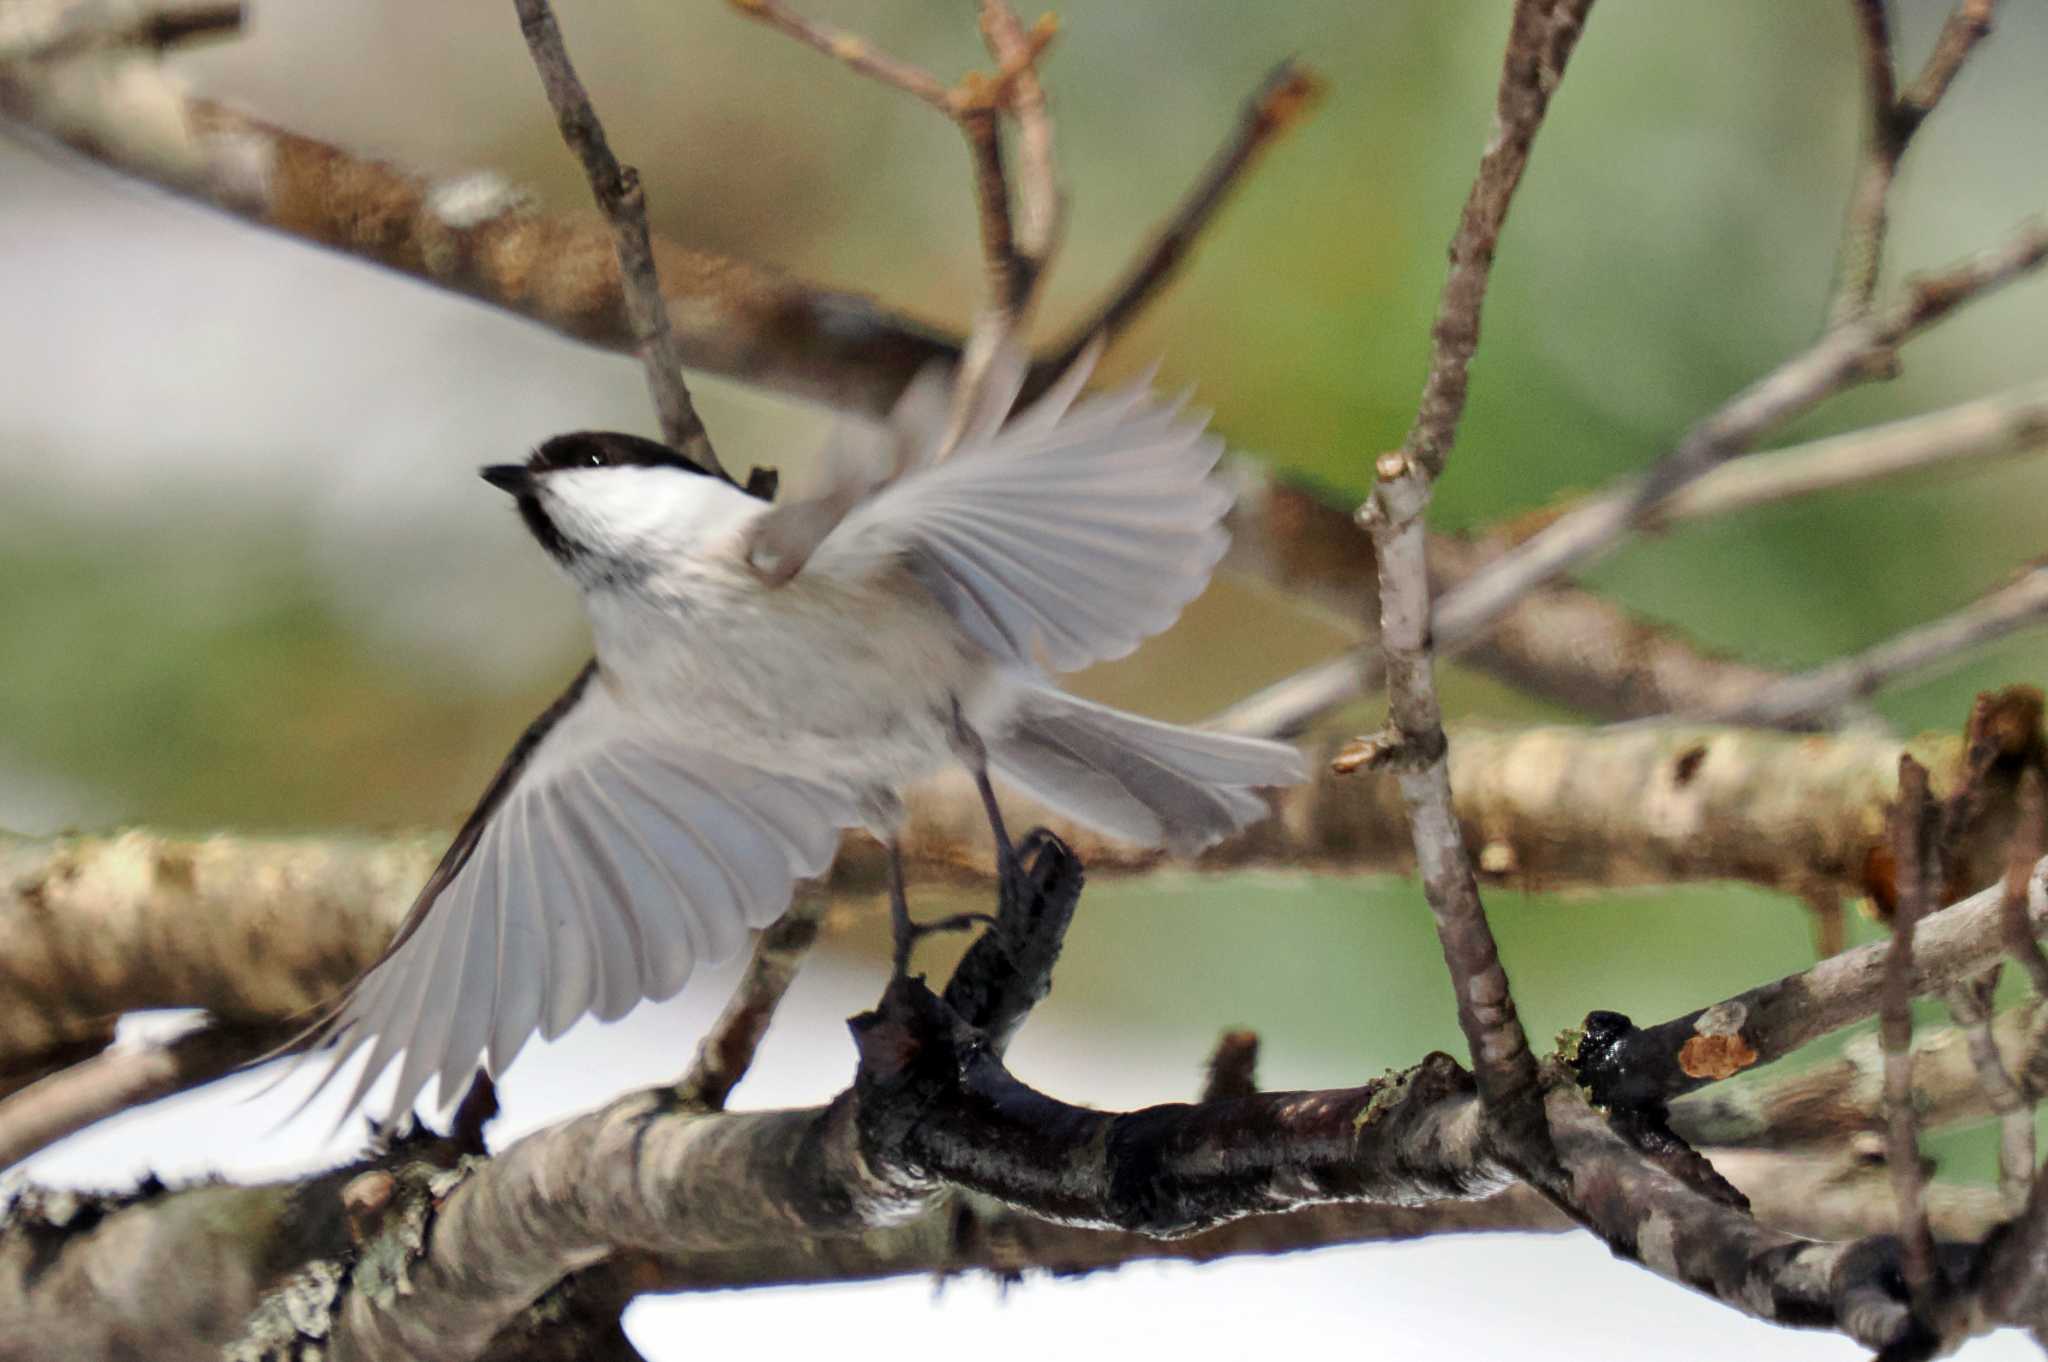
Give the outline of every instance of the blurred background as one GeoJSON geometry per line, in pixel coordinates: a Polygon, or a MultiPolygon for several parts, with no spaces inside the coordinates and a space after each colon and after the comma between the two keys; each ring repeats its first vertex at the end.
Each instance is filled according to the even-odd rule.
{"type": "MultiPolygon", "coordinates": [[[[374,832],[455,824],[518,732],[587,655],[574,598],[474,469],[576,426],[655,431],[639,368],[487,309],[214,216],[30,141],[0,136],[0,828],[374,832]]],[[[1111,356],[1118,373],[1163,355],[1165,385],[1193,384],[1233,446],[1354,500],[1412,416],[1449,235],[1488,130],[1508,7],[1343,0],[1071,0],[1047,73],[1070,212],[1040,334],[1084,314],[1230,131],[1243,99],[1279,57],[1300,54],[1329,81],[1325,102],[1243,185],[1182,277],[1111,356]]],[[[1698,416],[1818,334],[1862,117],[1848,6],[1636,0],[1595,9],[1502,241],[1468,413],[1435,514],[1450,529],[1528,512],[1647,464],[1698,416]]],[[[617,150],[642,170],[656,228],[965,328],[981,282],[964,148],[943,120],[708,0],[565,0],[559,17],[617,150]]],[[[1343,1085],[1460,1042],[1426,909],[1407,882],[1176,873],[1092,890],[1052,997],[1016,1052],[1020,1073],[1070,1099],[1120,1107],[1189,1097],[1219,1029],[1260,1030],[1269,1086],[1343,1085]]],[[[1181,1323],[1192,1356],[1235,1356],[1405,1317],[1445,1342],[1535,1350],[1563,1292],[1599,1292],[1604,1323],[1554,1340],[1577,1356],[1631,1356],[1669,1330],[1804,1357],[1853,1354],[1844,1343],[1764,1331],[1560,1240],[1444,1243],[1023,1287],[1001,1305],[997,1357],[1080,1335],[1115,1341],[1144,1310],[1181,1323]],[[1498,1308],[1443,1309],[1477,1280],[1500,1283],[1498,1308]]],[[[1809,665],[1954,608],[2042,551],[2043,468],[2025,461],[1734,516],[1639,543],[1598,567],[1589,583],[1708,644],[1778,667],[1809,665]]],[[[291,129],[433,174],[496,168],[558,209],[587,202],[505,4],[254,0],[244,37],[172,58],[184,80],[291,129]]],[[[1799,904],[1740,888],[1566,898],[1495,890],[1489,901],[1531,1034],[1543,1040],[1596,1006],[1658,1018],[1810,963],[1811,935],[1799,904]]],[[[1984,246],[2048,204],[2048,8],[2012,3],[1913,148],[1896,191],[1888,283],[1984,246]]],[[[1193,719],[1336,648],[1343,632],[1222,581],[1176,631],[1077,688],[1166,718],[1193,719]]],[[[893,1352],[909,1330],[964,1337],[998,1301],[989,1285],[896,1285],[637,1307],[633,1328],[651,1358],[775,1327],[833,1327],[847,1356],[893,1352]]],[[[2036,279],[1996,295],[1906,351],[1900,379],[1834,400],[1784,438],[1807,438],[1985,395],[2048,373],[2048,287],[2036,279]]],[[[611,1032],[584,1027],[505,1083],[513,1132],[674,1071],[721,989],[714,981],[611,1032]]],[[[32,1172],[102,1183],[140,1170],[252,1172],[316,1158],[319,1135],[249,1117],[245,1150],[201,1137],[223,1109],[217,1093],[165,1105],[51,1152],[32,1172]]],[[[845,904],[743,1101],[819,1099],[851,1071],[842,1018],[880,984],[878,913],[845,904]]],[[[946,77],[987,64],[966,4],[817,0],[814,12],[946,77]]],[[[727,460],[801,467],[830,414],[704,378],[699,403],[727,460]]],[[[1978,688],[2043,678],[2048,642],[2032,634],[1876,701],[1899,731],[1959,727],[1978,688]]],[[[1452,717],[1509,723],[1564,717],[1451,667],[1452,717]]],[[[1904,67],[1917,68],[1946,7],[1895,6],[1904,67]]],[[[1932,1141],[1949,1174],[1987,1174],[1980,1135],[1932,1141]]]]}

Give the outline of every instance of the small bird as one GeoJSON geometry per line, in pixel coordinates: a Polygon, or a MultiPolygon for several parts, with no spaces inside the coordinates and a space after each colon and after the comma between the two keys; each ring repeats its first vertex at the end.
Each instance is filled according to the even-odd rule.
{"type": "Polygon", "coordinates": [[[957,761],[973,772],[997,836],[1000,870],[1013,867],[989,773],[1076,822],[1131,842],[1190,854],[1268,814],[1257,789],[1300,782],[1306,770],[1295,748],[1164,724],[1064,695],[1051,676],[1122,655],[1171,624],[1206,584],[1228,541],[1220,522],[1230,498],[1210,477],[1223,443],[1143,382],[1082,398],[1093,350],[1040,399],[1011,417],[1023,367],[998,366],[991,394],[948,445],[944,381],[927,374],[910,386],[880,440],[839,433],[817,494],[776,504],[707,472],[668,446],[630,435],[587,431],[550,438],[523,464],[485,467],[484,479],[513,496],[527,528],[581,592],[596,655],[518,741],[432,874],[381,959],[327,1010],[311,1041],[332,1046],[328,1080],[364,1045],[370,1050],[346,1109],[404,1052],[389,1114],[404,1117],[436,1073],[444,1110],[480,1067],[501,1076],[534,1032],[552,1040],[586,1013],[608,1020],[679,991],[696,965],[722,962],[788,909],[797,882],[827,870],[843,828],[866,828],[890,848],[899,969],[909,940],[897,838],[905,788],[957,761]]]}

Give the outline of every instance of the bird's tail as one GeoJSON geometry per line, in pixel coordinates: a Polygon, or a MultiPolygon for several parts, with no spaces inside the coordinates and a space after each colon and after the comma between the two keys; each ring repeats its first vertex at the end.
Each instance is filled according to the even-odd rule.
{"type": "Polygon", "coordinates": [[[1268,815],[1269,807],[1257,788],[1298,784],[1307,774],[1302,756],[1293,746],[1169,725],[1080,700],[1050,687],[1035,686],[1025,691],[1011,731],[988,748],[994,773],[1062,815],[1116,837],[1149,847],[1164,845],[1176,854],[1193,854],[1268,815]]]}

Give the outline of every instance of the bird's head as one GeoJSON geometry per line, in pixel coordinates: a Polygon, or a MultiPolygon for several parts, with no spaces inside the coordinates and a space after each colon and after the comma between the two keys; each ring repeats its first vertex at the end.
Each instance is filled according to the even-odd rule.
{"type": "Polygon", "coordinates": [[[590,431],[559,435],[540,445],[524,464],[490,465],[480,471],[484,479],[514,497],[527,527],[548,553],[580,580],[643,577],[668,556],[686,552],[707,532],[757,507],[765,498],[757,488],[742,489],[663,443],[626,433],[590,431]]]}

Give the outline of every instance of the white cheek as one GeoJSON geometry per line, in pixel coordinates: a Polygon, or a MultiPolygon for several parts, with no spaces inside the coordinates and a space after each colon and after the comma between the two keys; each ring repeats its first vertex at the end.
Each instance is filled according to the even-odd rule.
{"type": "Polygon", "coordinates": [[[712,479],[674,470],[651,468],[608,468],[558,471],[544,475],[544,506],[566,536],[588,548],[657,550],[688,545],[719,519],[719,493],[731,491],[712,479]]]}

